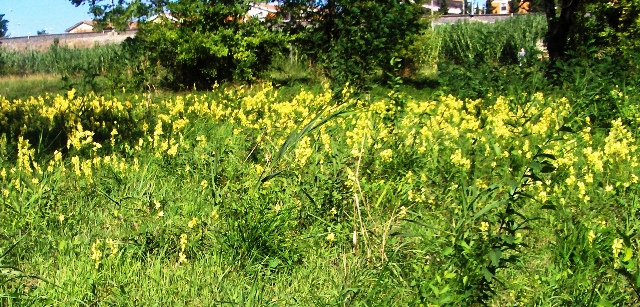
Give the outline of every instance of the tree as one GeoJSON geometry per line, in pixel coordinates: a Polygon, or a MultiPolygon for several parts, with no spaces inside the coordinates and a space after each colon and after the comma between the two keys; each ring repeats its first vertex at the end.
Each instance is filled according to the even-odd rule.
{"type": "Polygon", "coordinates": [[[439,0],[439,12],[445,15],[448,14],[449,7],[448,2],[448,0],[439,0]]]}
{"type": "Polygon", "coordinates": [[[392,59],[402,58],[402,53],[412,42],[412,37],[418,34],[422,26],[420,22],[422,15],[421,1],[375,0],[328,0],[318,6],[306,9],[316,13],[310,18],[313,26],[307,27],[296,42],[298,47],[313,61],[323,69],[328,77],[342,85],[347,82],[356,87],[364,86],[377,71],[390,72],[396,69],[395,65],[390,64],[392,59]]]}
{"type": "Polygon", "coordinates": [[[530,0],[528,1],[521,1],[520,3],[520,7],[526,11],[530,13],[542,13],[544,12],[544,8],[543,1],[545,0],[530,0]]]}
{"type": "Polygon", "coordinates": [[[172,19],[164,18],[159,21],[141,23],[136,39],[137,47],[130,50],[141,49],[144,62],[149,63],[148,69],[152,69],[156,62],[164,83],[172,87],[196,86],[200,88],[207,88],[216,82],[236,80],[249,81],[254,79],[262,72],[267,69],[276,55],[286,50],[287,40],[281,32],[270,31],[263,22],[245,17],[249,9],[249,0],[179,0],[167,4],[167,8],[171,13],[172,19]]]}
{"type": "Polygon", "coordinates": [[[525,0],[531,11],[536,11],[542,8],[546,16],[548,31],[545,37],[545,41],[551,63],[566,57],[569,51],[578,51],[589,45],[607,50],[612,55],[619,54],[625,50],[638,49],[637,39],[640,38],[640,26],[637,22],[640,17],[640,0],[619,0],[610,2],[597,0],[525,0]]]}
{"type": "Polygon", "coordinates": [[[509,13],[515,14],[518,13],[520,8],[521,2],[520,0],[510,0],[509,3],[509,13]]]}
{"type": "Polygon", "coordinates": [[[0,37],[4,37],[7,33],[8,29],[8,20],[4,19],[5,14],[0,14],[0,37]]]}
{"type": "Polygon", "coordinates": [[[126,30],[131,22],[139,20],[143,20],[147,17],[163,13],[171,1],[169,0],[69,0],[74,6],[89,5],[89,12],[94,15],[95,26],[99,29],[109,26],[116,30],[126,30]]]}
{"type": "Polygon", "coordinates": [[[493,1],[491,0],[487,0],[485,4],[485,9],[486,9],[485,13],[488,14],[492,14],[494,10],[493,1]]]}
{"type": "Polygon", "coordinates": [[[41,29],[43,30],[38,30],[37,33],[38,36],[43,35],[47,35],[50,33],[47,33],[46,29],[41,29]]]}

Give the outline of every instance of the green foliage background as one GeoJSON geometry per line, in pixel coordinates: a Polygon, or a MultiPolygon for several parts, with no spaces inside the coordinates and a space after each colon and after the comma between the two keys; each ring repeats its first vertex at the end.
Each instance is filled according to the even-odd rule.
{"type": "MultiPolygon", "coordinates": [[[[45,52],[5,53],[5,71],[19,75],[54,74],[63,79],[41,87],[30,79],[0,80],[0,256],[0,305],[94,304],[99,305],[259,305],[596,306],[635,306],[640,298],[638,171],[639,96],[635,42],[617,47],[613,44],[634,36],[634,25],[616,26],[597,18],[617,13],[593,2],[593,18],[580,23],[586,32],[572,37],[571,52],[549,69],[549,61],[535,47],[546,31],[543,16],[520,16],[491,25],[469,23],[429,28],[428,22],[415,19],[415,6],[387,1],[337,1],[318,13],[315,27],[303,28],[300,14],[290,28],[249,20],[239,22],[249,6],[246,1],[186,1],[172,2],[172,17],[142,26],[139,36],[120,45],[77,50],[56,46],[45,52]],[[194,86],[201,91],[165,92],[163,88],[190,89],[194,86]],[[525,58],[516,57],[519,48],[528,50],[525,58]]],[[[320,3],[292,1],[290,10],[320,3]]]]}

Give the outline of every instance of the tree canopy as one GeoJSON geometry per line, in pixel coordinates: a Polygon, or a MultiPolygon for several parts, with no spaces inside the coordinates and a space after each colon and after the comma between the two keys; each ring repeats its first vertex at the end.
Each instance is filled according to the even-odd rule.
{"type": "Polygon", "coordinates": [[[5,14],[0,14],[0,37],[4,37],[7,33],[8,29],[8,20],[4,19],[5,14]]]}
{"type": "Polygon", "coordinates": [[[604,49],[606,53],[619,55],[630,48],[637,49],[638,45],[637,40],[640,36],[640,29],[637,21],[640,16],[640,0],[623,0],[613,1],[587,0],[525,0],[531,11],[538,11],[541,7],[546,15],[548,30],[545,40],[551,62],[565,58],[569,52],[584,50],[588,46],[604,49]]]}
{"type": "Polygon", "coordinates": [[[74,6],[89,5],[89,12],[94,15],[94,19],[97,27],[102,28],[108,25],[117,30],[122,30],[127,28],[129,23],[146,17],[163,13],[167,6],[172,1],[168,0],[69,0],[74,6]]]}
{"type": "MultiPolygon", "coordinates": [[[[400,60],[403,51],[413,42],[412,37],[418,34],[421,28],[420,20],[423,13],[420,1],[377,0],[373,1],[353,0],[330,0],[323,3],[315,3],[311,1],[297,1],[300,10],[314,16],[306,16],[313,25],[305,28],[297,38],[296,42],[298,47],[314,62],[322,68],[328,77],[341,83],[348,82],[352,85],[357,87],[362,85],[378,71],[390,72],[396,68],[390,64],[392,59],[396,58],[400,60]]],[[[293,2],[288,1],[289,8],[293,2]]]]}
{"type": "MultiPolygon", "coordinates": [[[[422,14],[421,1],[401,0],[280,0],[280,18],[289,22],[274,27],[254,20],[242,23],[252,2],[245,0],[68,0],[75,5],[87,5],[96,18],[99,27],[109,25],[117,30],[126,28],[131,21],[140,21],[143,25],[139,40],[144,40],[149,50],[158,49],[153,54],[161,58],[163,63],[174,71],[184,71],[184,80],[188,76],[210,80],[238,78],[251,80],[288,40],[332,79],[360,83],[380,70],[387,72],[391,69],[390,60],[399,58],[421,28],[420,19],[422,14]],[[163,23],[144,25],[144,20],[153,15],[159,15],[170,11],[179,27],[168,27],[163,23]],[[194,69],[200,73],[187,72],[186,69],[194,69]]],[[[640,27],[637,21],[640,17],[640,0],[620,0],[609,2],[597,0],[525,0],[513,6],[513,10],[523,8],[533,12],[545,12],[548,28],[545,40],[551,63],[580,53],[585,54],[589,48],[601,50],[598,55],[618,56],[639,49],[640,27]]],[[[447,1],[439,1],[442,13],[446,13],[447,1]]],[[[1,25],[6,29],[6,21],[1,25]]]]}

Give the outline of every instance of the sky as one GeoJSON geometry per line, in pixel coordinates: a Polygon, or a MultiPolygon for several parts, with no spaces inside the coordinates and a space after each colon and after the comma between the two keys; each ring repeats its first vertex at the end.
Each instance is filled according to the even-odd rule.
{"type": "Polygon", "coordinates": [[[71,27],[82,20],[88,20],[92,19],[92,15],[88,14],[89,7],[86,4],[76,8],[69,0],[0,0],[0,14],[5,14],[4,19],[8,21],[8,33],[9,37],[16,37],[32,35],[36,35],[37,31],[44,30],[48,33],[53,34],[64,33],[66,29],[71,27]]]}

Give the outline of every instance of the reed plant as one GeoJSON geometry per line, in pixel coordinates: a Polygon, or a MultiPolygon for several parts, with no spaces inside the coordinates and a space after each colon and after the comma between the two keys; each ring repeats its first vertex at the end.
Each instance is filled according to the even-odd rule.
{"type": "Polygon", "coordinates": [[[546,31],[546,19],[540,15],[518,15],[506,20],[489,24],[478,22],[468,22],[438,26],[434,30],[442,40],[442,46],[439,53],[442,61],[468,65],[475,65],[484,63],[495,64],[517,64],[519,60],[518,53],[524,47],[526,55],[523,60],[533,61],[542,53],[537,48],[538,42],[543,38],[546,31]]]}

